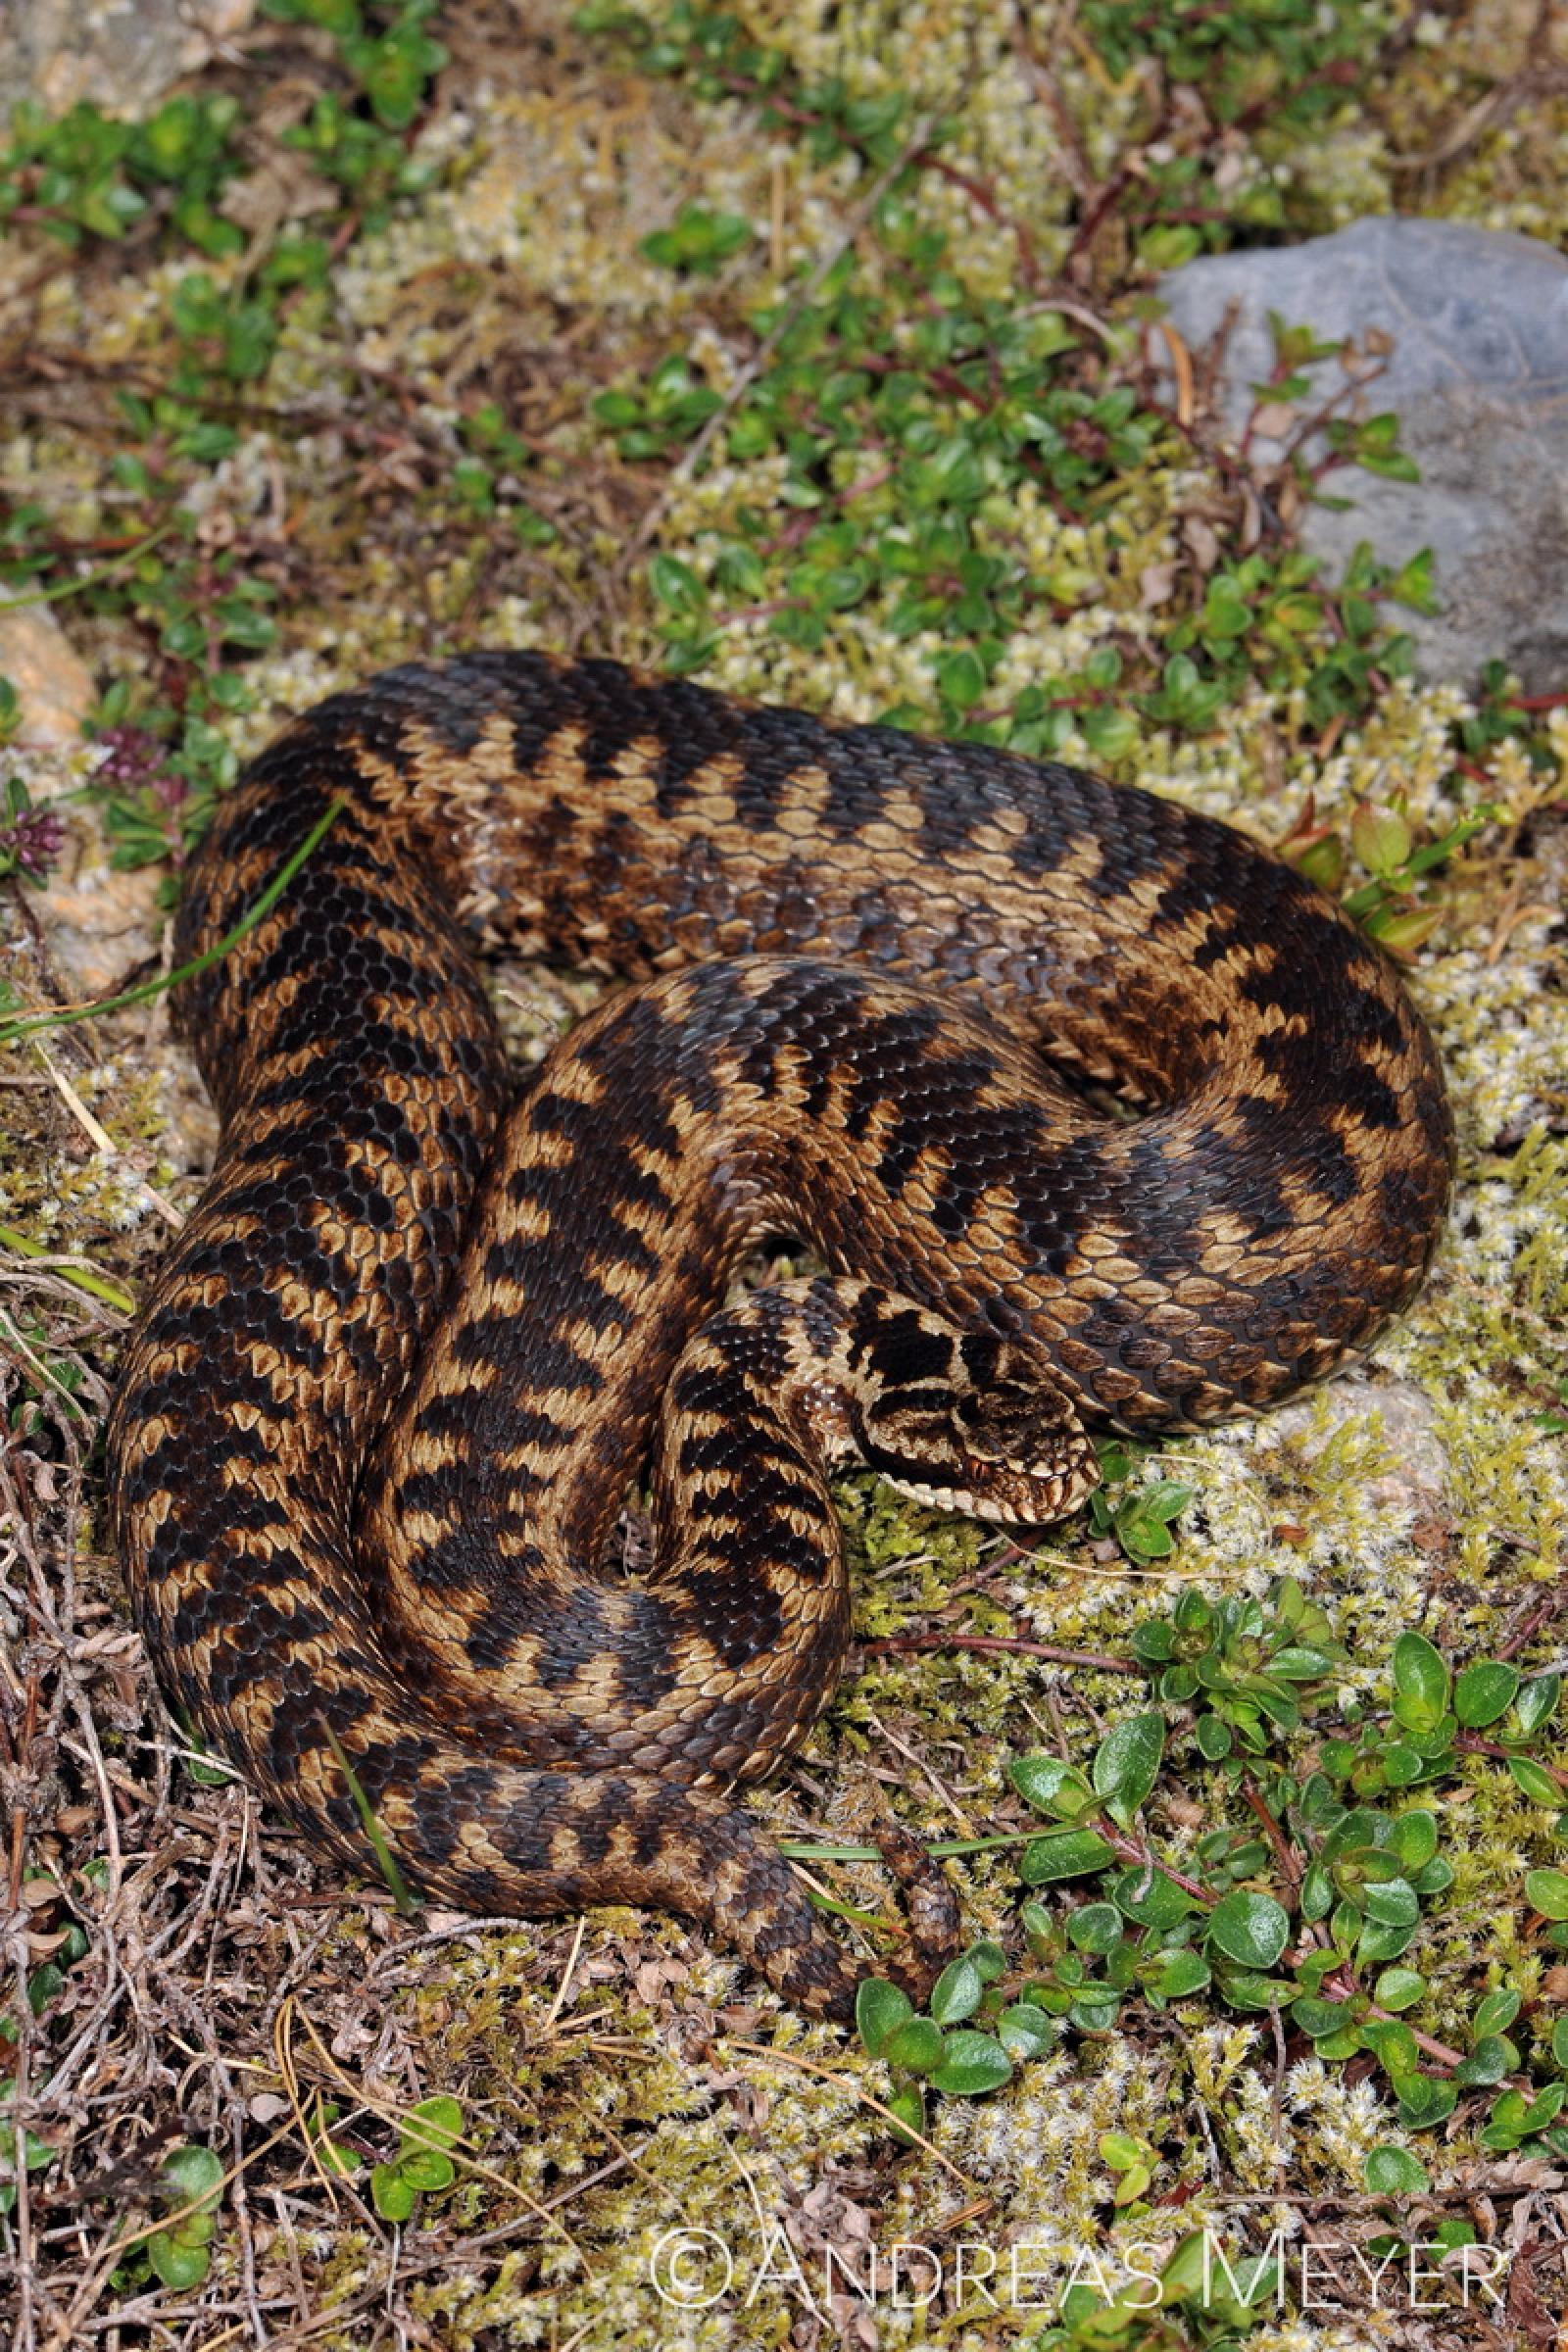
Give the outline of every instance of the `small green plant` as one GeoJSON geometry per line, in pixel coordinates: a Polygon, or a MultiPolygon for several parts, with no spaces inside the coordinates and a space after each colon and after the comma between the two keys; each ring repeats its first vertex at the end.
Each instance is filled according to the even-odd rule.
{"type": "MultiPolygon", "coordinates": [[[[450,2152],[462,2138],[464,2119],[460,2102],[450,2096],[438,2095],[419,2101],[399,2123],[396,2152],[384,2161],[371,2163],[369,2181],[372,2204],[382,2219],[401,2225],[411,2217],[417,2196],[450,2187],[458,2174],[450,2152]]],[[[368,2159],[359,2147],[335,2135],[343,2112],[340,2106],[318,2095],[304,2123],[314,2160],[329,2175],[347,2179],[362,2171],[368,2159]]]]}
{"type": "Polygon", "coordinates": [[[1255,678],[1276,693],[1299,680],[1307,717],[1319,728],[1366,712],[1384,683],[1410,671],[1412,648],[1409,636],[1386,629],[1378,606],[1387,599],[1425,612],[1434,609],[1429,557],[1416,558],[1398,570],[1378,563],[1366,542],[1354,549],[1342,581],[1332,588],[1321,581],[1319,559],[1302,549],[1263,550],[1220,564],[1207,576],[1200,607],[1172,627],[1165,638],[1169,653],[1159,691],[1145,704],[1150,715],[1182,724],[1184,709],[1211,715],[1236,698],[1246,681],[1255,678]]]}
{"type": "MultiPolygon", "coordinates": [[[[1006,2081],[1004,2070],[1056,2048],[1064,2035],[1102,2035],[1123,2027],[1129,2002],[1157,2012],[1208,1996],[1244,2013],[1276,2011],[1323,2061],[1371,2056],[1407,2131],[1441,2127],[1467,2092],[1496,2090],[1481,2132],[1485,2145],[1555,2161],[1568,2151],[1568,2019],[1539,2024],[1533,2057],[1513,2034],[1527,2013],[1517,1988],[1493,1984],[1474,2005],[1465,2049],[1442,2044],[1412,2022],[1432,1989],[1409,1950],[1454,1882],[1437,1812],[1404,1798],[1414,1786],[1452,1778],[1472,1753],[1505,1764],[1525,1795],[1560,1809],[1568,1775],[1528,1750],[1547,1738],[1561,1690],[1555,1673],[1525,1680],[1508,1661],[1482,1657],[1454,1671],[1425,1636],[1406,1631],[1393,1645],[1389,1705],[1366,1711],[1357,1739],[1320,1737],[1316,1764],[1301,1775],[1276,1756],[1332,1698],[1332,1681],[1348,1663],[1324,1612],[1288,1577],[1263,1599],[1182,1592],[1170,1614],[1142,1621],[1130,1644],[1159,1702],[1111,1724],[1084,1768],[1057,1754],[1023,1754],[1009,1764],[1011,1785],[1046,1825],[1021,1847],[1021,1961],[986,1940],[943,1972],[923,2017],[893,1984],[863,1985],[858,2014],[863,2042],[894,2071],[893,2112],[903,2134],[921,2129],[927,2089],[974,2095],[1006,2081]],[[1222,1810],[1228,1794],[1245,1801],[1242,1820],[1218,1819],[1190,1841],[1178,1863],[1162,1860],[1148,1825],[1164,1769],[1173,1716],[1222,1810]],[[1087,1895],[1067,1900],[1070,1883],[1088,1881],[1087,1895]]],[[[1544,1947],[1568,1949],[1568,1872],[1550,1863],[1528,1871],[1521,1888],[1544,1947]]],[[[1151,2184],[1151,2155],[1119,2144],[1108,2157],[1129,2205],[1151,2184]]],[[[1378,2194],[1396,2187],[1397,2150],[1379,2167],[1378,2194]]]]}
{"type": "Polygon", "coordinates": [[[245,232],[216,210],[224,187],[241,167],[231,139],[239,114],[238,102],[229,96],[196,97],[182,94],[170,98],[143,124],[125,122],[83,101],[56,120],[30,99],[12,110],[10,147],[0,154],[0,220],[34,227],[58,243],[75,247],[91,236],[117,241],[161,211],[178,234],[214,259],[238,254],[245,246],[245,232]]]}
{"type": "Polygon", "coordinates": [[[372,2202],[380,2218],[399,2225],[411,2218],[417,2196],[450,2187],[457,2175],[450,2151],[463,2135],[463,2110],[457,2099],[440,2095],[421,2100],[400,2123],[397,2152],[392,2158],[373,2167],[370,2178],[372,2202]]]}
{"type": "Polygon", "coordinates": [[[640,249],[649,260],[667,268],[700,275],[714,275],[723,264],[751,242],[754,232],[750,222],[741,217],[690,203],[684,205],[670,227],[656,231],[642,240],[640,249]]]}
{"type": "Polygon", "coordinates": [[[1439,836],[1423,840],[1398,802],[1383,805],[1362,801],[1350,814],[1348,842],[1337,826],[1320,822],[1309,795],[1295,824],[1279,845],[1282,854],[1312,881],[1341,896],[1344,908],[1396,958],[1410,961],[1446,919],[1446,903],[1431,888],[1446,868],[1486,828],[1499,821],[1500,810],[1487,803],[1463,814],[1439,836]],[[1352,857],[1370,879],[1347,889],[1352,857]]]}
{"type": "MultiPolygon", "coordinates": [[[[1195,2232],[1181,2239],[1155,2277],[1158,2292],[1151,2295],[1151,2274],[1141,2271],[1131,2284],[1107,2299],[1080,2280],[1066,2288],[1057,2320],[1033,2339],[1032,2352],[1226,2352],[1277,2309],[1283,2269],[1278,2255],[1228,2257],[1209,2232],[1195,2232]]],[[[1128,2151],[1142,2144],[1128,2140],[1128,2151]]]]}
{"type": "Polygon", "coordinates": [[[221,2161],[214,2151],[198,2143],[188,2143],[173,2150],[165,2161],[159,2176],[159,2194],[164,2202],[177,2209],[171,2220],[145,2239],[145,2260],[162,2284],[177,2291],[188,2291],[200,2285],[210,2271],[217,2211],[224,2178],[221,2161]]]}
{"type": "Polygon", "coordinates": [[[1277,1733],[1298,1728],[1302,1689],[1316,1689],[1344,1657],[1324,1612],[1308,1601],[1295,1578],[1277,1582],[1266,1602],[1233,1595],[1211,1603],[1196,1588],[1181,1593],[1170,1616],[1144,1620],[1134,1631],[1131,1646],[1138,1659],[1156,1674],[1155,1689],[1162,1702],[1199,1708],[1193,1734],[1201,1754],[1210,1763],[1264,1753],[1277,1733]]]}
{"type": "Polygon", "coordinates": [[[1152,53],[1170,81],[1200,93],[1220,122],[1233,123],[1267,107],[1272,122],[1297,127],[1314,123],[1343,101],[1343,89],[1364,72],[1392,19],[1387,7],[1376,3],[1321,9],[1311,0],[1231,0],[1229,5],[1209,6],[1206,0],[1168,0],[1153,8],[1145,0],[1085,0],[1083,26],[1113,75],[1126,75],[1138,61],[1152,53]]]}
{"type": "Polygon", "coordinates": [[[943,1971],[931,1992],[928,2014],[917,2014],[906,1992],[879,1978],[862,1981],[857,1995],[857,2023],[865,2050],[888,2066],[895,2080],[889,2106],[904,2139],[924,2130],[923,2083],[950,2095],[976,2096],[999,2088],[1011,2079],[1013,2054],[1038,2055],[1052,2037],[1049,2022],[1039,2015],[1015,2017],[991,1990],[1007,1964],[1000,1945],[982,1940],[943,1971]]]}
{"type": "Polygon", "coordinates": [[[360,0],[263,0],[264,14],[279,22],[314,25],[333,35],[341,60],[359,86],[376,124],[385,132],[407,131],[421,109],[429,81],[447,61],[447,51],[424,28],[439,13],[439,0],[396,0],[389,6],[360,6],[360,0]]]}
{"type": "Polygon", "coordinates": [[[24,2168],[27,2173],[41,2172],[55,2161],[57,2150],[26,2128],[18,2126],[12,2112],[17,2087],[13,2079],[0,2080],[0,2222],[12,2213],[17,2203],[19,2172],[24,2168]]]}
{"type": "Polygon", "coordinates": [[[1400,1635],[1392,1657],[1395,1690],[1392,1712],[1350,1717],[1346,1735],[1324,1740],[1319,1761],[1325,1775],[1362,1797],[1442,1778],[1452,1771],[1454,1752],[1466,1734],[1489,1733],[1489,1749],[1504,1760],[1521,1790],[1538,1803],[1562,1807],[1568,1794],[1564,1782],[1525,1752],[1557,1710],[1561,1679],[1553,1672],[1524,1682],[1506,1660],[1477,1660],[1455,1679],[1440,1653],[1419,1634],[1400,1635]]]}
{"type": "Polygon", "coordinates": [[[1174,1524],[1193,1497],[1194,1490],[1181,1482],[1160,1478],[1145,1482],[1137,1474],[1149,1451],[1119,1438],[1102,1442],[1098,1449],[1103,1483],[1090,1496],[1090,1524],[1095,1536],[1113,1538],[1131,1560],[1143,1566],[1170,1557],[1175,1545],[1174,1524]]]}

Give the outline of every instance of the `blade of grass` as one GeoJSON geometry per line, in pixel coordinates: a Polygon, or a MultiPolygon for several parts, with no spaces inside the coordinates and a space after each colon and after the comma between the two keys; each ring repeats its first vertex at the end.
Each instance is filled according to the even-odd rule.
{"type": "MultiPolygon", "coordinates": [[[[880,1847],[868,1844],[829,1844],[798,1840],[778,1840],[778,1849],[786,1858],[807,1863],[830,1861],[847,1862],[875,1862],[885,1858],[880,1847]]],[[[932,1859],[952,1858],[1034,1841],[1042,1832],[1033,1830],[979,1838],[931,1841],[925,1849],[932,1859]]]]}
{"type": "Polygon", "coordinates": [[[36,606],[52,604],[83,592],[122,571],[168,537],[177,526],[172,518],[154,532],[92,571],[55,586],[0,602],[0,615],[36,606]]]}
{"type": "MultiPolygon", "coordinates": [[[[130,1314],[135,1312],[135,1299],[117,1285],[94,1272],[58,1261],[52,1268],[65,1280],[122,1312],[130,1314]]],[[[7,1225],[0,1225],[0,1248],[28,1259],[55,1259],[57,1253],[7,1225]]]]}
{"type": "Polygon", "coordinates": [[[392,1893],[399,1912],[405,1916],[415,1915],[417,1906],[397,1862],[385,1834],[343,1747],[329,1724],[318,1718],[332,1751],[344,1774],[384,1880],[392,1893]]]}
{"type": "Polygon", "coordinates": [[[33,1033],[89,1019],[156,999],[168,990],[208,969],[228,954],[270,910],[348,804],[339,797],[334,800],[235,926],[210,950],[171,972],[111,997],[0,1021],[0,1046],[10,1045],[33,1033]]]}

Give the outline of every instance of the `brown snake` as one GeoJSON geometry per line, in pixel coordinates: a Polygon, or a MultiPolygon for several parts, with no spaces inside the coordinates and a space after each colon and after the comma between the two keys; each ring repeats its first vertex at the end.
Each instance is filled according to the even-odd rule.
{"type": "Polygon", "coordinates": [[[347,1862],[368,1865],[363,1798],[411,1882],[472,1912],[540,1916],[605,1899],[663,1906],[709,1924],[808,2012],[844,2014],[855,1972],[727,1783],[759,1775],[805,1730],[838,1678],[850,1635],[845,1569],[825,1475],[849,1456],[952,1508],[1041,1522],[1074,1506],[1098,1475],[1086,1429],[1181,1430],[1273,1402],[1363,1344],[1419,1282],[1445,1211],[1452,1142],[1435,1049],[1389,963],[1323,895],[1236,831],[1141,792],[991,749],[823,722],[596,662],[506,652],[395,670],[290,726],[226,798],[189,877],[177,947],[193,956],[229,931],[336,798],[342,811],[274,907],[180,998],[224,1131],[214,1174],[130,1344],[109,1438],[115,1526],[137,1614],[174,1700],[276,1802],[347,1862]],[[515,1108],[473,951],[499,944],[645,984],[612,996],[554,1050],[515,1108]],[[778,1232],[809,1245],[832,1272],[722,1305],[738,1258],[778,1232]],[[643,1578],[605,1561],[615,1515],[651,1454],[655,1556],[643,1578]],[[1093,1106],[1097,1088],[1138,1107],[1132,1120],[1093,1106]]]}

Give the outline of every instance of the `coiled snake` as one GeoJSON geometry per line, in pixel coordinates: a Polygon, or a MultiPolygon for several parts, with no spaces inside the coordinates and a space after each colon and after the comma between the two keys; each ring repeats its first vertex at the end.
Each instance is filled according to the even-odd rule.
{"type": "Polygon", "coordinates": [[[349,1863],[368,1865],[363,1802],[413,1883],[470,1911],[537,1916],[605,1899],[666,1907],[710,1925],[809,2013],[844,2014],[855,1972],[728,1784],[760,1774],[808,1725],[837,1678],[849,1640],[846,1578],[825,1474],[848,1455],[953,1508],[1038,1523],[1074,1507],[1097,1476],[1086,1429],[1179,1430],[1271,1403],[1357,1348],[1418,1284],[1447,1198],[1450,1132],[1434,1046],[1382,954],[1291,868],[1222,824],[1058,765],[742,703],[603,662],[503,652],[394,670],[292,724],[227,797],[188,879],[177,952],[195,956],[227,933],[336,799],[341,811],[271,910],[182,993],[181,1012],[224,1122],[216,1170],[130,1344],[110,1434],[113,1515],[135,1608],[173,1699],[277,1803],[349,1863]],[[473,948],[498,943],[643,984],[610,998],[556,1048],[515,1110],[473,948]],[[738,1258],[770,1232],[809,1244],[832,1273],[722,1305],[738,1258]],[[652,1452],[654,1562],[640,1579],[604,1560],[617,1511],[652,1452]],[[1138,1107],[1132,1120],[1092,1106],[1100,1088],[1138,1107]]]}

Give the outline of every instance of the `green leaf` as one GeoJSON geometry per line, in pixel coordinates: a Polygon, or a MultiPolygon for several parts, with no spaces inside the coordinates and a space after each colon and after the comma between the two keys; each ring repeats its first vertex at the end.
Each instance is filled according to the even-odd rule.
{"type": "Polygon", "coordinates": [[[940,2028],[954,2025],[974,2014],[984,1994],[984,1983],[972,1959],[965,1955],[944,1969],[932,1988],[929,2000],[930,2015],[940,2028]]]}
{"type": "Polygon", "coordinates": [[[999,2040],[988,2034],[965,2028],[948,2035],[942,2063],[930,2077],[934,2087],[948,2095],[976,2095],[998,2088],[1010,2080],[1013,2065],[999,2040]]]}
{"type": "Polygon", "coordinates": [[[1048,1754],[1032,1754],[1012,1759],[1007,1768],[1008,1777],[1018,1793],[1037,1811],[1064,1819],[1075,1817],[1094,1794],[1081,1772],[1061,1759],[1048,1754]]]}
{"type": "Polygon", "coordinates": [[[695,611],[706,602],[706,592],[693,568],[679,558],[659,551],[650,560],[648,566],[649,587],[657,601],[677,612],[695,611]]]}
{"type": "Polygon", "coordinates": [[[1113,1849],[1095,1832],[1086,1830],[1060,1832],[1034,1839],[1025,1847],[1019,1863],[1019,1874],[1026,1885],[1042,1885],[1098,1871],[1114,1859],[1113,1849]]]}
{"type": "Polygon", "coordinates": [[[1424,2075],[1412,2075],[1401,2080],[1396,2086],[1400,2120],[1410,2129],[1433,2129],[1447,2119],[1457,2102],[1458,2092],[1452,2082],[1424,2075]]]}
{"type": "Polygon", "coordinates": [[[1121,1914],[1138,1926],[1153,1930],[1157,1935],[1172,1929],[1200,1908],[1195,1897],[1161,1871],[1130,1866],[1109,1883],[1105,1890],[1121,1914]]]}
{"type": "Polygon", "coordinates": [[[1396,1858],[1403,1873],[1410,1874],[1422,1869],[1435,1855],[1438,1842],[1438,1826],[1436,1816],[1422,1807],[1396,1816],[1390,1840],[1390,1849],[1396,1858]]]}
{"type": "Polygon", "coordinates": [[[442,2093],[425,2099],[417,2103],[400,2123],[400,2136],[410,2146],[425,2146],[443,2149],[452,2147],[461,2138],[463,2130],[463,2111],[459,2100],[442,2093]]]}
{"type": "Polygon", "coordinates": [[[1156,1479],[1133,1490],[1116,1507],[1113,1524],[1116,1536],[1133,1559],[1151,1561],[1168,1556],[1175,1548],[1171,1526],[1192,1498],[1194,1489],[1180,1482],[1156,1479]]]}
{"type": "Polygon", "coordinates": [[[1392,1662],[1396,1714],[1411,1730],[1428,1731],[1437,1728],[1448,1705],[1449,1676],[1446,1663],[1432,1643],[1416,1632],[1399,1634],[1393,1647],[1392,1662]]]}
{"type": "Polygon", "coordinates": [[[1304,1644],[1290,1644],[1274,1652],[1267,1662],[1267,1672],[1294,1681],[1311,1681],[1319,1679],[1332,1671],[1334,1661],[1322,1651],[1304,1644]]]}
{"type": "Polygon", "coordinates": [[[370,2177],[372,2201],[377,2214],[383,2219],[396,2224],[406,2222],[413,2213],[416,2192],[415,2185],[407,2177],[403,2163],[395,2161],[374,2166],[370,2177]]]}
{"type": "Polygon", "coordinates": [[[1094,1902],[1072,1912],[1066,1924],[1070,1940],[1078,1951],[1099,1955],[1110,1952],[1122,1941],[1123,1932],[1122,1916],[1113,1903],[1094,1902]]]}
{"type": "Polygon", "coordinates": [[[982,700],[987,686],[987,674],[978,655],[969,649],[963,648],[941,657],[936,664],[936,681],[942,697],[960,710],[972,710],[982,700]]]}
{"type": "Polygon", "coordinates": [[[923,2092],[917,2084],[906,2084],[897,2089],[887,2102],[892,2120],[892,2136],[902,2144],[910,2145],[918,2144],[917,2135],[924,2134],[925,2113],[923,2092]]]}
{"type": "Polygon", "coordinates": [[[1381,2143],[1367,2154],[1363,2168],[1363,2180],[1368,2192],[1379,2195],[1422,2194],[1430,2190],[1431,2180],[1426,2169],[1408,2151],[1390,2143],[1381,2143]]]}
{"type": "Polygon", "coordinates": [[[1472,2040],[1477,2041],[1486,2036],[1505,2033],[1518,2017],[1522,2006],[1522,1997],[1514,1987],[1505,1985],[1497,1988],[1483,1999],[1476,2011],[1470,2027],[1472,2040]]]}
{"type": "Polygon", "coordinates": [[[1568,1872],[1553,1868],[1540,1868],[1527,1873],[1524,1885],[1526,1898],[1534,1909],[1549,1920],[1568,1921],[1568,1872]]]}
{"type": "Polygon", "coordinates": [[[1295,1989],[1291,1982],[1253,1971],[1222,1970],[1218,1976],[1219,1986],[1226,2000],[1236,2007],[1253,2010],[1266,2010],[1286,2005],[1295,1989]]]}
{"type": "Polygon", "coordinates": [[[1393,2011],[1407,2009],[1422,1997],[1427,1988],[1426,1980],[1418,1972],[1405,1968],[1392,1967],[1383,1971],[1376,1983],[1374,1996],[1378,2006],[1393,2011]]]}
{"type": "Polygon", "coordinates": [[[1108,1812],[1125,1829],[1129,1829],[1156,1780],[1163,1751],[1165,1722],[1161,1714],[1151,1710],[1114,1725],[1100,1742],[1093,1763],[1094,1790],[1105,1799],[1108,1812]]]}
{"type": "Polygon", "coordinates": [[[1207,1965],[1198,1953],[1190,1950],[1177,1950],[1155,1956],[1153,1964],[1146,1962],[1139,1973],[1151,1997],[1167,2002],[1186,1998],[1203,1989],[1211,1981],[1211,1973],[1207,1965]]]}
{"type": "Polygon", "coordinates": [[[1509,1757],[1509,1770],[1519,1788],[1532,1802],[1555,1809],[1568,1799],[1568,1793],[1544,1767],[1527,1758],[1509,1757]]]}
{"type": "Polygon", "coordinates": [[[1048,2013],[1031,2003],[1019,2003],[1006,2008],[998,2020],[997,2033],[1003,2048],[1012,2057],[1022,2059],[1038,2057],[1050,2053],[1057,2038],[1056,2029],[1048,2013]]]}
{"type": "Polygon", "coordinates": [[[211,2266],[211,2239],[214,2228],[212,2217],[201,2213],[174,2227],[155,2231],[145,2242],[150,2266],[163,2284],[176,2291],[188,2291],[203,2283],[211,2266]]]}
{"type": "Polygon", "coordinates": [[[884,2044],[880,2053],[884,2063],[898,2070],[923,2076],[931,2076],[943,2060],[946,2042],[941,2029],[931,2018],[913,2016],[894,2032],[884,2044]]]}
{"type": "Polygon", "coordinates": [[[1292,2003],[1290,2012],[1293,2022],[1313,2040],[1326,2038],[1344,2030],[1348,2014],[1347,2004],[1340,2001],[1329,2001],[1306,1994],[1292,2003]]]}
{"type": "Polygon", "coordinates": [[[456,2177],[456,2170],[450,2157],[436,2150],[419,2151],[410,2150],[397,2160],[406,2180],[416,2189],[422,2192],[442,2189],[450,2185],[456,2177]]]}
{"type": "Polygon", "coordinates": [[[1102,708],[1085,711],[1080,717],[1079,728],[1087,745],[1098,758],[1109,760],[1121,760],[1135,749],[1139,740],[1139,730],[1136,721],[1128,710],[1102,708]]]}
{"type": "Polygon", "coordinates": [[[162,2166],[160,2177],[165,2192],[178,2205],[199,2201],[202,2210],[210,2210],[216,2205],[222,2186],[223,2168],[220,2158],[212,2150],[198,2143],[187,2143],[172,2151],[162,2166]]]}
{"type": "Polygon", "coordinates": [[[1533,1736],[1555,1711],[1561,1693],[1561,1676],[1554,1670],[1523,1683],[1515,1700],[1513,1714],[1518,1737],[1527,1739],[1533,1736]]]}
{"type": "Polygon", "coordinates": [[[1483,1660],[1464,1667],[1454,1685],[1453,1705],[1460,1724],[1472,1729],[1481,1728],[1497,1720],[1512,1703],[1520,1685],[1520,1673],[1511,1665],[1499,1660],[1483,1660]]]}
{"type": "Polygon", "coordinates": [[[1419,1901],[1412,1886],[1401,1876],[1386,1881],[1370,1881],[1360,1889],[1359,1902],[1367,1917],[1382,1927],[1406,1927],[1414,1925],[1419,1916],[1419,1901]]]}
{"type": "Polygon", "coordinates": [[[1493,2034],[1480,2037],[1471,2052],[1453,2071],[1451,2081],[1464,2086],[1492,2084],[1503,2081],[1518,2055],[1510,2056],[1510,2045],[1499,2035],[1493,2034]]]}
{"type": "Polygon", "coordinates": [[[881,2056],[888,2041],[913,2014],[912,2003],[901,1988],[889,1982],[872,1978],[862,1980],[856,1992],[856,2021],[863,2044],[871,2057],[881,2056]]]}
{"type": "Polygon", "coordinates": [[[1419,483],[1423,477],[1416,460],[1401,452],[1382,453],[1363,450],[1356,453],[1356,462],[1362,468],[1386,477],[1409,483],[1419,483]]]}
{"type": "Polygon", "coordinates": [[[1208,1939],[1229,1958],[1249,1969],[1266,1971],[1278,1960],[1290,1937],[1289,1914],[1275,1898],[1260,1890],[1240,1888],[1223,1898],[1210,1915],[1206,1931],[1208,1939]]]}
{"type": "Polygon", "coordinates": [[[1418,2064],[1418,2046],[1409,2028],[1397,2021],[1368,2019],[1361,2022],[1358,2031],[1362,2042],[1373,2051],[1389,2075],[1396,2080],[1415,2072],[1418,2064]]]}
{"type": "Polygon", "coordinates": [[[1568,2097],[1568,2083],[1558,2082],[1544,2086],[1531,2100],[1524,2119],[1526,2130],[1533,2132],[1541,2131],[1555,2120],[1568,2097]]]}

